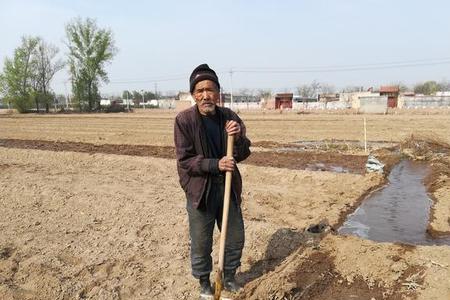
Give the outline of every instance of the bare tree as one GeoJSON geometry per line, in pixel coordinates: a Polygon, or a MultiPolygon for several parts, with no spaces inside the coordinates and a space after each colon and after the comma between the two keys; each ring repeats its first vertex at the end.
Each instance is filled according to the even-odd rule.
{"type": "Polygon", "coordinates": [[[445,80],[441,80],[438,84],[439,88],[439,90],[443,92],[450,91],[450,82],[444,79],[445,80]]]}
{"type": "Polygon", "coordinates": [[[396,82],[392,82],[388,85],[391,86],[397,86],[399,88],[399,92],[403,93],[408,91],[409,90],[411,89],[405,84],[400,81],[396,82]]]}
{"type": "Polygon", "coordinates": [[[241,98],[243,102],[245,102],[247,105],[247,110],[249,107],[250,98],[252,98],[254,96],[255,92],[253,89],[245,88],[241,88],[239,91],[239,95],[243,98],[241,98]]]}
{"type": "Polygon", "coordinates": [[[122,99],[132,99],[133,97],[130,91],[126,90],[125,89],[122,93],[122,99]]]}
{"type": "Polygon", "coordinates": [[[256,96],[257,94],[258,98],[270,98],[272,95],[272,91],[269,89],[260,89],[256,91],[256,96]]]}
{"type": "Polygon", "coordinates": [[[303,98],[316,98],[320,89],[321,85],[318,81],[315,80],[309,84],[304,84],[299,86],[297,89],[298,94],[303,98]]]}
{"type": "Polygon", "coordinates": [[[52,96],[50,89],[50,82],[55,74],[57,72],[64,68],[65,64],[61,59],[54,61],[55,58],[59,51],[57,47],[50,44],[40,39],[39,41],[34,59],[34,63],[36,67],[36,72],[35,76],[37,93],[36,97],[37,109],[38,109],[38,102],[44,103],[46,108],[46,112],[49,112],[49,103],[52,96]]]}
{"type": "Polygon", "coordinates": [[[320,84],[320,93],[327,94],[332,94],[336,92],[336,88],[333,85],[325,83],[321,83],[323,84],[320,84]]]}
{"type": "Polygon", "coordinates": [[[341,90],[341,92],[346,93],[360,92],[363,91],[363,87],[359,86],[347,86],[341,90]]]}

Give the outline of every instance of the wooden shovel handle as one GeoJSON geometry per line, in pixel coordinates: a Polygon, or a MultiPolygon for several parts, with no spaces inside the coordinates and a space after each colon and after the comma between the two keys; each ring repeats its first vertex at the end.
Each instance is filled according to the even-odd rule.
{"type": "MultiPolygon", "coordinates": [[[[227,170],[225,177],[224,201],[223,206],[223,213],[222,220],[220,237],[219,260],[219,272],[223,271],[224,263],[224,257],[227,228],[229,209],[230,201],[232,172],[227,170]]],[[[227,151],[226,156],[230,158],[234,157],[233,156],[234,135],[229,135],[227,141],[227,151]]]]}

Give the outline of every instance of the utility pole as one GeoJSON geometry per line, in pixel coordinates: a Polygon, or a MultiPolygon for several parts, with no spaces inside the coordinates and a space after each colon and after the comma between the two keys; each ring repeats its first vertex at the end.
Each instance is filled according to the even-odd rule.
{"type": "Polygon", "coordinates": [[[143,102],[143,108],[145,111],[145,103],[144,94],[144,90],[141,90],[143,102]]]}
{"type": "Polygon", "coordinates": [[[155,98],[158,99],[157,88],[157,82],[155,82],[155,98]]]}
{"type": "Polygon", "coordinates": [[[231,92],[230,107],[231,110],[233,106],[233,78],[232,80],[233,76],[233,71],[231,67],[230,72],[230,83],[231,89],[230,87],[231,92]]]}

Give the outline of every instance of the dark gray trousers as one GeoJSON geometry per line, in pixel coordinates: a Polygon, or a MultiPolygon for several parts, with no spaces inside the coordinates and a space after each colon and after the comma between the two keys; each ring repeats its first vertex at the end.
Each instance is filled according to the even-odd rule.
{"type": "MultiPolygon", "coordinates": [[[[209,274],[212,270],[212,260],[211,256],[213,240],[213,233],[216,222],[219,229],[221,229],[223,208],[224,186],[223,181],[219,182],[213,179],[209,196],[206,203],[206,207],[195,209],[188,202],[187,209],[189,220],[189,228],[191,244],[191,261],[192,273],[195,278],[209,274]]],[[[224,270],[230,271],[234,271],[242,264],[240,262],[245,239],[244,226],[241,210],[233,196],[230,202],[227,231],[225,250],[224,270]]]]}

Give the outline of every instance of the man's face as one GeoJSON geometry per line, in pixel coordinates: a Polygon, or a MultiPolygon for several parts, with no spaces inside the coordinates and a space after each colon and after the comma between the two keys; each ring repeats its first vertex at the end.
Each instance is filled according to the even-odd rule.
{"type": "Polygon", "coordinates": [[[219,92],[217,86],[213,81],[209,80],[203,80],[196,84],[193,92],[193,96],[195,100],[198,107],[199,111],[202,115],[208,115],[215,114],[215,110],[216,104],[219,99],[219,92]]]}

